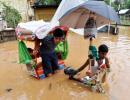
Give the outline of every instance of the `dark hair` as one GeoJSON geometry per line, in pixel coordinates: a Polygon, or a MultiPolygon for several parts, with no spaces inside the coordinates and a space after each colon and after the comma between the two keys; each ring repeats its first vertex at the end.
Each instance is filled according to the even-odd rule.
{"type": "Polygon", "coordinates": [[[104,44],[103,44],[99,46],[98,51],[101,52],[108,52],[108,46],[104,44]]]}
{"type": "Polygon", "coordinates": [[[95,14],[95,12],[90,12],[90,14],[95,14]]]}
{"type": "Polygon", "coordinates": [[[54,30],[53,35],[55,37],[64,37],[65,35],[65,33],[62,29],[58,28],[54,30]]]}

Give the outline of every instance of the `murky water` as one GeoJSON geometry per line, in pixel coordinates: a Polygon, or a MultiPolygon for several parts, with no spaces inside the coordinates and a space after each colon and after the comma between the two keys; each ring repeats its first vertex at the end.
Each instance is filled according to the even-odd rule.
{"type": "MultiPolygon", "coordinates": [[[[108,45],[110,50],[108,55],[110,59],[111,67],[112,70],[108,77],[107,84],[104,85],[105,91],[106,89],[106,94],[93,93],[87,88],[83,86],[82,85],[70,80],[68,80],[68,77],[64,75],[63,71],[54,75],[51,77],[42,80],[38,80],[31,77],[27,73],[25,65],[22,65],[18,64],[18,58],[17,41],[9,42],[0,44],[0,100],[129,100],[130,96],[130,42],[130,27],[120,27],[120,34],[116,36],[102,33],[98,34],[98,36],[95,41],[94,39],[94,43],[97,47],[101,44],[104,43],[108,45]]],[[[83,64],[87,58],[87,55],[89,42],[88,40],[84,40],[83,37],[73,33],[72,33],[68,35],[69,47],[69,55],[66,61],[65,60],[66,65],[71,66],[77,68],[83,64]]]]}

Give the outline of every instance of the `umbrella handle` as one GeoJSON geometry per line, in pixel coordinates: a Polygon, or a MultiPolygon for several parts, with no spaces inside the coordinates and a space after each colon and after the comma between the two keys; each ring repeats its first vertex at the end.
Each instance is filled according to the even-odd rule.
{"type": "Polygon", "coordinates": [[[91,36],[90,41],[90,45],[88,46],[92,46],[93,38],[91,36]]]}
{"type": "MultiPolygon", "coordinates": [[[[91,63],[92,59],[90,57],[89,59],[89,69],[91,72],[91,63]]],[[[90,40],[90,45],[88,46],[92,46],[93,38],[92,37],[88,40],[90,40]]]]}

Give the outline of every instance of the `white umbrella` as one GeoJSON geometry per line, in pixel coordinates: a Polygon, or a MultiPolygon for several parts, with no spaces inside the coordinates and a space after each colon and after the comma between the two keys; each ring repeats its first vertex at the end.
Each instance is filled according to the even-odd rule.
{"type": "Polygon", "coordinates": [[[82,4],[86,1],[89,1],[87,0],[62,0],[60,4],[53,17],[51,21],[53,23],[54,21],[54,23],[60,19],[63,15],[71,9],[78,6],[82,4]]]}
{"type": "Polygon", "coordinates": [[[97,17],[96,19],[97,27],[101,26],[105,24],[107,24],[111,21],[112,23],[112,21],[118,23],[118,24],[120,23],[119,18],[117,14],[114,9],[105,3],[106,2],[100,1],[87,1],[71,9],[62,15],[59,19],[60,25],[64,25],[69,27],[77,29],[78,28],[84,28],[85,24],[87,21],[88,20],[90,11],[95,12],[97,17]]]}

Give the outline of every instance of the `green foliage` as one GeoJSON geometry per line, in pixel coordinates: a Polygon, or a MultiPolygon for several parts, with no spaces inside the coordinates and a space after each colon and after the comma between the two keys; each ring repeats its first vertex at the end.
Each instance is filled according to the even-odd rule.
{"type": "Polygon", "coordinates": [[[61,4],[59,3],[63,0],[53,0],[57,3],[55,4],[61,4]]]}
{"type": "Polygon", "coordinates": [[[130,9],[130,0],[127,0],[126,4],[126,8],[130,9]]]}
{"type": "Polygon", "coordinates": [[[114,8],[119,10],[119,5],[120,7],[120,9],[130,9],[130,0],[115,0],[112,4],[112,5],[114,8]]]}
{"type": "Polygon", "coordinates": [[[62,1],[60,0],[40,0],[40,3],[44,5],[60,5],[58,4],[62,1]]]}
{"type": "Polygon", "coordinates": [[[110,0],[104,0],[104,3],[105,1],[108,5],[110,2],[110,0]]]}
{"type": "Polygon", "coordinates": [[[119,0],[115,0],[114,3],[116,5],[122,4],[121,3],[121,1],[119,0]]]}
{"type": "MultiPolygon", "coordinates": [[[[118,4],[116,3],[119,3],[115,0],[114,2],[111,2],[111,6],[116,10],[118,10],[118,4]]],[[[110,0],[104,0],[104,2],[106,2],[109,6],[110,4],[110,0]]],[[[113,0],[111,0],[111,1],[112,1],[113,0]]]]}
{"type": "Polygon", "coordinates": [[[14,8],[10,6],[8,6],[4,3],[2,2],[4,8],[3,13],[4,11],[4,19],[7,23],[8,27],[12,27],[15,28],[22,18],[19,12],[14,8]]]}

